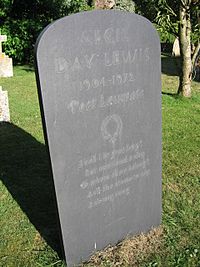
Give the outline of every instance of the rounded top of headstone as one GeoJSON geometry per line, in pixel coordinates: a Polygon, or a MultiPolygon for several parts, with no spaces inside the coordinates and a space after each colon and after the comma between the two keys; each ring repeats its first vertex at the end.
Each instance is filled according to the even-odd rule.
{"type": "MultiPolygon", "coordinates": [[[[120,27],[126,29],[127,34],[133,32],[136,36],[139,35],[141,36],[141,32],[145,38],[148,33],[148,38],[155,40],[155,39],[160,42],[158,33],[151,22],[146,18],[138,14],[132,13],[126,11],[114,10],[95,10],[91,11],[87,11],[78,13],[63,17],[55,21],[50,24],[42,31],[37,40],[35,47],[36,55],[38,50],[42,44],[42,41],[46,39],[48,35],[52,36],[52,42],[54,37],[54,32],[58,37],[58,31],[63,39],[65,35],[76,35],[78,30],[80,34],[87,29],[89,31],[94,29],[95,26],[97,30],[104,29],[107,24],[110,28],[115,27],[120,27]]],[[[89,40],[87,45],[93,45],[94,43],[89,40]]],[[[73,41],[77,41],[76,37],[73,41]]]]}

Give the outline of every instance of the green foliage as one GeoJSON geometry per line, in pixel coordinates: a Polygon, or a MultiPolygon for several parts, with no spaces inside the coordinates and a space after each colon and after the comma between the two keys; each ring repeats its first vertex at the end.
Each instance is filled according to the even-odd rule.
{"type": "Polygon", "coordinates": [[[37,21],[25,19],[21,19],[23,20],[13,20],[8,22],[3,25],[2,30],[2,34],[6,34],[7,36],[7,43],[6,41],[4,45],[6,53],[6,54],[13,58],[15,64],[16,63],[20,62],[25,62],[27,63],[33,61],[33,50],[35,41],[38,34],[42,29],[43,28],[41,24],[37,21]]]}
{"type": "Polygon", "coordinates": [[[1,0],[0,3],[0,24],[1,22],[1,21],[5,19],[7,15],[8,14],[11,7],[11,0],[1,0]]]}
{"type": "MultiPolygon", "coordinates": [[[[33,49],[37,37],[43,28],[52,21],[69,14],[89,10],[93,8],[93,1],[85,0],[39,0],[35,1],[29,0],[0,0],[0,25],[1,33],[8,35],[8,40],[4,46],[6,54],[7,54],[13,58],[15,63],[25,63],[33,61],[33,49]]],[[[131,12],[135,12],[144,16],[154,23],[155,23],[161,37],[161,41],[166,42],[172,42],[178,33],[178,17],[177,19],[179,0],[172,1],[168,0],[142,0],[144,1],[136,0],[135,1],[129,0],[116,0],[116,4],[115,9],[124,10],[131,12]]],[[[200,35],[200,27],[197,19],[199,15],[199,5],[195,4],[191,6],[192,29],[192,33],[191,37],[193,43],[197,43],[200,35]]]]}
{"type": "Polygon", "coordinates": [[[3,0],[0,4],[1,9],[0,13],[1,17],[0,24],[1,33],[7,35],[8,41],[4,45],[5,50],[6,54],[12,57],[15,63],[29,63],[33,62],[33,53],[34,45],[36,41],[37,37],[44,27],[53,21],[61,17],[69,14],[78,12],[90,9],[88,5],[86,0],[64,0],[66,1],[58,0],[53,0],[25,1],[17,0],[13,1],[9,0],[3,0]]]}
{"type": "Polygon", "coordinates": [[[115,9],[126,11],[131,12],[135,12],[135,3],[131,0],[116,0],[116,4],[115,9]]]}
{"type": "Polygon", "coordinates": [[[156,16],[155,20],[157,27],[158,31],[162,34],[165,34],[166,36],[175,35],[173,36],[178,36],[178,19],[176,14],[175,16],[175,20],[172,19],[172,16],[174,16],[169,9],[165,9],[165,11],[158,10],[157,17],[156,16]],[[166,11],[165,17],[162,13],[164,12],[166,11]]]}
{"type": "MultiPolygon", "coordinates": [[[[179,0],[172,1],[168,0],[157,0],[157,4],[156,11],[157,9],[157,14],[154,20],[157,26],[158,31],[163,35],[170,37],[171,35],[178,36],[179,28],[179,16],[178,18],[179,10],[179,6],[182,2],[179,0]]],[[[197,43],[199,39],[200,33],[200,26],[198,21],[199,19],[200,6],[192,3],[189,10],[187,11],[190,13],[191,19],[191,38],[193,43],[197,43]]]]}
{"type": "Polygon", "coordinates": [[[154,22],[155,16],[156,18],[157,10],[157,5],[158,0],[142,0],[144,1],[138,0],[133,1],[135,2],[136,13],[137,13],[144,16],[150,20],[150,21],[154,22]]]}
{"type": "Polygon", "coordinates": [[[157,29],[157,30],[159,34],[161,43],[168,43],[172,44],[174,42],[175,38],[175,36],[169,32],[165,31],[162,27],[160,27],[156,24],[154,24],[156,29],[157,29]]]}
{"type": "Polygon", "coordinates": [[[142,1],[138,0],[135,0],[136,6],[136,13],[138,13],[144,16],[154,23],[160,35],[161,42],[173,42],[173,41],[175,37],[173,36],[177,36],[178,32],[177,15],[177,7],[175,3],[170,2],[170,5],[167,0],[146,0],[142,1]]]}
{"type": "MultiPolygon", "coordinates": [[[[179,6],[181,2],[180,0],[173,0],[175,1],[167,0],[145,0],[141,1],[139,0],[135,0],[136,8],[136,12],[148,18],[151,22],[155,23],[156,27],[160,34],[162,42],[172,42],[177,35],[178,37],[179,17],[178,19],[179,10],[179,6]]],[[[191,21],[192,30],[191,37],[193,43],[197,43],[199,39],[200,33],[200,26],[199,22],[200,10],[200,5],[197,3],[200,1],[193,1],[190,7],[191,21]]]]}
{"type": "Polygon", "coordinates": [[[63,1],[62,2],[61,8],[60,10],[60,14],[63,16],[70,14],[79,12],[84,11],[86,11],[92,9],[88,4],[86,0],[65,0],[63,1]]]}

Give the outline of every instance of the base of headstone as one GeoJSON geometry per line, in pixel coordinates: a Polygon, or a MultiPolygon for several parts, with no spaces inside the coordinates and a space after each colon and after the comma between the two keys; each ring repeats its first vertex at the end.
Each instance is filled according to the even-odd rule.
{"type": "Polygon", "coordinates": [[[12,58],[10,58],[4,54],[1,55],[4,55],[0,57],[0,77],[12,77],[13,75],[13,69],[12,58]]]}
{"type": "Polygon", "coordinates": [[[10,122],[10,116],[9,107],[8,96],[8,92],[6,91],[2,91],[2,87],[0,85],[0,122],[10,122]]]}

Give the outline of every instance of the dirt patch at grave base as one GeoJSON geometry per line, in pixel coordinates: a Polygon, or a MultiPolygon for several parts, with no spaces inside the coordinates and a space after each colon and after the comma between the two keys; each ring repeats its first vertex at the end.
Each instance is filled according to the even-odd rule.
{"type": "Polygon", "coordinates": [[[141,261],[145,260],[150,254],[154,253],[160,249],[163,245],[163,227],[162,226],[153,229],[146,234],[142,234],[138,236],[132,238],[126,239],[117,245],[113,247],[109,246],[104,251],[98,252],[93,256],[91,257],[90,261],[86,264],[81,266],[107,266],[106,263],[110,266],[127,266],[138,267],[141,261]]]}

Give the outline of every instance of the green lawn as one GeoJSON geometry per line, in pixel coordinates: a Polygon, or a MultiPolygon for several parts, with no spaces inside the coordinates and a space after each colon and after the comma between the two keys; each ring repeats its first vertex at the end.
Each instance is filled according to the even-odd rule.
{"type": "MultiPolygon", "coordinates": [[[[61,250],[59,244],[59,234],[56,216],[55,199],[49,167],[47,154],[45,149],[34,73],[32,69],[26,66],[16,66],[14,70],[14,78],[1,78],[0,83],[4,90],[8,89],[12,124],[0,124],[0,240],[0,266],[8,267],[65,266],[59,257],[61,250]]],[[[200,170],[200,83],[193,81],[193,97],[189,99],[183,99],[172,95],[177,91],[178,81],[175,63],[173,59],[165,57],[161,59],[163,64],[162,86],[163,144],[163,215],[162,226],[146,235],[142,235],[131,240],[126,240],[118,246],[97,254],[85,267],[94,266],[110,267],[115,266],[143,266],[150,267],[157,266],[196,267],[200,265],[200,170]]]]}

